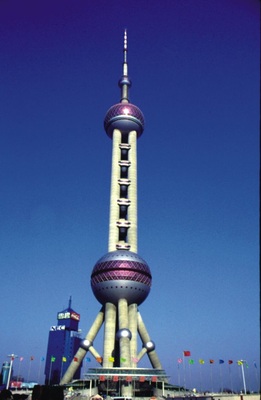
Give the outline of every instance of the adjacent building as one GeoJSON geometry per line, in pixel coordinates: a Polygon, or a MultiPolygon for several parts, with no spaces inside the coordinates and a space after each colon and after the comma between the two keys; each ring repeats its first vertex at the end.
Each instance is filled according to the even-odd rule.
{"type": "MultiPolygon", "coordinates": [[[[57,313],[57,324],[50,327],[45,368],[45,384],[58,384],[63,374],[74,359],[74,355],[79,347],[81,340],[78,326],[80,319],[80,314],[73,310],[71,306],[72,301],[70,296],[68,308],[57,313]]],[[[75,374],[75,378],[80,378],[81,367],[79,368],[75,374]]]]}

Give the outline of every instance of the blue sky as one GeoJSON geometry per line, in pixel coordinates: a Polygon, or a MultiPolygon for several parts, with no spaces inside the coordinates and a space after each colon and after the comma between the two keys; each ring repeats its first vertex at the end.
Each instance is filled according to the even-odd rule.
{"type": "MultiPolygon", "coordinates": [[[[236,360],[247,359],[246,379],[248,390],[257,390],[257,374],[260,370],[259,313],[259,33],[260,6],[257,0],[219,0],[107,1],[73,0],[35,1],[1,0],[0,5],[0,92],[0,137],[1,183],[0,236],[1,298],[0,363],[8,359],[7,354],[13,353],[25,358],[20,366],[17,359],[14,363],[15,372],[21,371],[27,380],[31,355],[35,358],[30,367],[30,380],[38,379],[41,357],[45,356],[50,325],[56,325],[56,313],[66,308],[70,294],[73,308],[82,315],[80,324],[83,334],[88,331],[100,307],[90,288],[90,275],[95,262],[107,252],[111,151],[111,142],[103,130],[103,119],[109,107],[120,100],[117,83],[121,75],[123,34],[124,28],[128,28],[129,70],[133,85],[130,94],[131,101],[142,109],[146,122],[145,130],[138,142],[139,254],[149,263],[153,278],[152,291],[140,310],[163,366],[174,384],[185,378],[189,386],[199,388],[200,370],[203,389],[211,389],[209,359],[215,359],[212,371],[214,389],[220,389],[219,359],[225,359],[222,372],[224,387],[230,387],[227,361],[232,358],[231,372],[233,388],[241,390],[243,386],[236,360]],[[178,361],[184,350],[189,350],[195,362],[189,370],[178,369],[178,361]],[[201,369],[198,362],[200,358],[206,360],[201,369]]],[[[101,346],[101,337],[95,345],[101,346]]],[[[88,366],[96,365],[94,360],[88,366]]]]}

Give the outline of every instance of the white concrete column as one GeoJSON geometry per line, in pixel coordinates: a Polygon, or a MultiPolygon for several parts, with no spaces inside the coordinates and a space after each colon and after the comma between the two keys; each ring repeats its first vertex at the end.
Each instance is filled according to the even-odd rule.
{"type": "Polygon", "coordinates": [[[103,367],[106,368],[112,368],[113,366],[113,361],[110,361],[110,358],[113,356],[115,348],[116,318],[116,307],[114,304],[110,303],[106,303],[105,308],[105,312],[104,333],[104,340],[103,361],[103,367]]]}
{"type": "Polygon", "coordinates": [[[136,131],[131,131],[129,134],[129,143],[131,147],[129,151],[129,160],[131,164],[128,171],[128,177],[131,181],[128,191],[128,197],[131,202],[128,211],[128,219],[131,223],[130,227],[128,230],[128,243],[131,245],[130,250],[136,253],[138,252],[137,245],[137,135],[136,131]]]}
{"type": "MultiPolygon", "coordinates": [[[[123,367],[130,367],[130,339],[127,337],[122,337],[119,339],[120,357],[120,366],[123,367]]],[[[120,299],[118,302],[118,317],[119,329],[129,329],[128,312],[128,304],[126,299],[120,299]]]]}
{"type": "MultiPolygon", "coordinates": [[[[83,359],[87,352],[84,348],[79,348],[74,357],[74,358],[65,373],[61,380],[60,385],[68,383],[72,380],[75,373],[79,367],[83,359]]],[[[104,319],[104,314],[103,309],[101,309],[96,318],[85,338],[91,342],[93,342],[101,327],[104,319]]],[[[92,354],[97,354],[92,346],[92,354]]]]}
{"type": "Polygon", "coordinates": [[[116,251],[116,245],[119,236],[118,229],[116,222],[119,218],[119,207],[117,203],[117,199],[119,198],[120,189],[119,187],[118,180],[120,177],[120,165],[119,167],[120,155],[121,155],[119,146],[121,142],[121,133],[119,130],[115,129],[112,136],[112,156],[111,179],[110,205],[109,233],[109,238],[108,251],[116,251]]]}
{"type": "Polygon", "coordinates": [[[138,363],[134,360],[137,358],[137,304],[134,303],[129,306],[129,328],[132,334],[132,338],[130,344],[131,368],[136,368],[138,363]]]}

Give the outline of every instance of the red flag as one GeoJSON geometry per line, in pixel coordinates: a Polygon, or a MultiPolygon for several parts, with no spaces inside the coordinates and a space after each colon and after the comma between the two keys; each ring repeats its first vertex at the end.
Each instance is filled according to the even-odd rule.
{"type": "Polygon", "coordinates": [[[73,361],[78,362],[78,358],[76,356],[75,358],[74,356],[73,361]]]}
{"type": "Polygon", "coordinates": [[[228,360],[228,364],[232,364],[234,362],[232,360],[228,360]]]}
{"type": "Polygon", "coordinates": [[[211,359],[209,360],[210,364],[213,364],[215,362],[213,361],[215,360],[211,359]]]}
{"type": "Polygon", "coordinates": [[[184,357],[191,356],[191,352],[189,351],[183,351],[183,355],[186,356],[184,357]]]}

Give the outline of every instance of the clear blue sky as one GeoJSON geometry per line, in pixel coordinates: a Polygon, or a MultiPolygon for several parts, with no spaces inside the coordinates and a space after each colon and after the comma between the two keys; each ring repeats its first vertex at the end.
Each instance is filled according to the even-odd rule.
{"type": "MultiPolygon", "coordinates": [[[[1,300],[0,363],[7,360],[7,354],[14,353],[24,358],[20,367],[25,379],[36,380],[39,372],[40,357],[45,356],[50,325],[56,325],[56,313],[67,307],[69,296],[73,298],[72,307],[81,314],[80,326],[84,334],[88,331],[100,307],[90,288],[90,275],[95,262],[107,252],[111,149],[111,142],[104,132],[103,119],[108,108],[119,100],[118,80],[121,76],[123,31],[128,28],[129,69],[132,82],[131,101],[140,107],[146,118],[145,132],[138,141],[139,213],[139,254],[149,263],[153,276],[153,286],[149,296],[140,309],[161,361],[174,385],[184,378],[183,368],[178,372],[177,361],[187,349],[196,363],[189,369],[186,357],[186,379],[189,386],[199,388],[200,369],[198,359],[206,360],[201,370],[203,388],[211,390],[209,358],[215,360],[212,371],[214,390],[220,389],[219,359],[225,360],[222,371],[224,387],[230,387],[227,360],[232,359],[231,373],[235,390],[243,387],[237,360],[247,360],[246,379],[248,389],[255,390],[260,369],[259,316],[259,2],[255,0],[141,0],[137,1],[73,0],[0,0],[0,159],[1,165],[0,236],[1,300]],[[35,357],[29,373],[30,355],[35,357]]],[[[18,373],[19,361],[14,360],[14,373],[18,373]]],[[[100,348],[101,337],[94,344],[100,348]]],[[[88,366],[97,365],[93,360],[88,366]]]]}

